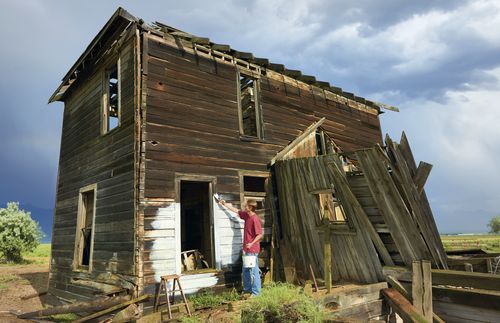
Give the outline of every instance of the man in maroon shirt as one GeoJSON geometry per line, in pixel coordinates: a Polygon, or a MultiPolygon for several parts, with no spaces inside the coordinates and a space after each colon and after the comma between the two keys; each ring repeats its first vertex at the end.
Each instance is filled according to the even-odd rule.
{"type": "Polygon", "coordinates": [[[251,268],[247,268],[243,267],[243,287],[244,292],[252,293],[252,295],[257,295],[260,293],[261,283],[258,264],[258,255],[260,251],[260,241],[263,236],[262,225],[260,219],[255,212],[257,205],[256,201],[250,198],[246,203],[244,211],[238,209],[227,203],[223,200],[219,202],[229,210],[239,215],[239,217],[245,221],[243,240],[243,255],[255,257],[255,266],[251,268]]]}

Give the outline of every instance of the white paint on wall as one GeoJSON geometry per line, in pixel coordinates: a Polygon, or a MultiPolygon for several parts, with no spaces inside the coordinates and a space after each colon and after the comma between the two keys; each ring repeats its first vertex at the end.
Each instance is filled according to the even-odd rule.
{"type": "Polygon", "coordinates": [[[214,214],[217,240],[215,245],[218,254],[220,255],[218,259],[218,268],[238,262],[241,253],[243,237],[243,233],[244,221],[240,219],[238,215],[229,211],[223,206],[217,203],[214,198],[214,214]]]}
{"type": "MultiPolygon", "coordinates": [[[[151,222],[151,229],[145,231],[145,239],[151,241],[153,245],[150,250],[149,259],[152,264],[152,268],[154,272],[155,281],[159,282],[161,276],[175,273],[181,275],[181,232],[180,228],[181,222],[180,203],[172,203],[167,206],[158,209],[155,220],[151,222]]],[[[214,251],[217,269],[236,263],[240,261],[243,237],[243,233],[244,221],[239,218],[239,216],[229,211],[224,207],[218,204],[214,198],[213,202],[214,232],[214,251]]],[[[200,274],[206,276],[194,275],[183,275],[182,281],[186,280],[186,288],[183,282],[183,288],[187,289],[191,292],[195,292],[201,288],[210,287],[217,284],[217,279],[214,274],[200,274]]]]}
{"type": "Polygon", "coordinates": [[[178,264],[177,250],[179,250],[179,255],[180,255],[180,231],[176,228],[176,220],[177,216],[180,220],[180,207],[179,203],[172,203],[165,207],[158,208],[155,219],[151,224],[152,230],[145,230],[145,238],[153,241],[149,258],[152,263],[152,268],[154,272],[155,281],[159,282],[161,276],[176,273],[180,273],[180,263],[178,264]],[[179,242],[177,243],[177,235],[179,238],[179,242]],[[179,266],[179,271],[176,270],[179,266]],[[178,244],[179,248],[177,249],[178,244]]]}

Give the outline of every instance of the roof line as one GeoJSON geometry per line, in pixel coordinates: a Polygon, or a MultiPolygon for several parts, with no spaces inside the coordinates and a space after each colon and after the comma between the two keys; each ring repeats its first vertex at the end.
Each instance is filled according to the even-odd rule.
{"type": "Polygon", "coordinates": [[[100,41],[103,36],[118,18],[123,18],[130,21],[138,21],[138,19],[129,13],[121,7],[118,8],[107,22],[87,47],[85,50],[63,78],[61,83],[48,100],[48,104],[58,100],[63,95],[66,90],[73,82],[76,77],[70,78],[74,75],[78,68],[91,52],[94,48],[96,44],[100,41]]]}

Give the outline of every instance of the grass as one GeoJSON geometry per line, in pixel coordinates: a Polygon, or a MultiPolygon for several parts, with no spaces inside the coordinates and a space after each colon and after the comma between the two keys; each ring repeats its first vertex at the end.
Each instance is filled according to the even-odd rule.
{"type": "Polygon", "coordinates": [[[445,250],[449,251],[467,249],[481,249],[489,253],[500,253],[500,235],[492,234],[486,235],[442,235],[441,237],[445,250]]]}
{"type": "Polygon", "coordinates": [[[26,252],[22,254],[23,259],[21,263],[7,263],[1,260],[5,260],[0,258],[2,264],[12,265],[39,264],[49,264],[50,260],[51,248],[51,244],[45,243],[47,244],[40,244],[34,251],[30,252],[26,252]]]}
{"type": "Polygon", "coordinates": [[[219,294],[214,294],[212,291],[208,290],[201,292],[189,297],[189,301],[193,306],[195,310],[201,309],[214,308],[233,301],[239,300],[239,295],[236,290],[233,289],[232,291],[219,294]]]}
{"type": "Polygon", "coordinates": [[[53,315],[46,318],[49,320],[55,322],[72,322],[80,318],[81,317],[73,313],[68,313],[66,314],[61,314],[53,315]]]}
{"type": "Polygon", "coordinates": [[[268,286],[263,288],[259,296],[249,299],[247,303],[243,307],[241,319],[241,323],[274,322],[322,322],[324,314],[322,309],[317,305],[313,299],[302,292],[301,288],[293,285],[281,283],[273,283],[268,286]]]}

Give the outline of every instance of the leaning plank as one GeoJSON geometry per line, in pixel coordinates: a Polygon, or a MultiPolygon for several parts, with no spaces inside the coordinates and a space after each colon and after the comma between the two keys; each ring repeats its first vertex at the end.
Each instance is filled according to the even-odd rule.
{"type": "Polygon", "coordinates": [[[390,288],[382,289],[382,294],[385,298],[393,310],[402,318],[404,322],[413,322],[418,323],[429,322],[423,316],[419,314],[415,307],[400,293],[394,289],[390,288]]]}
{"type": "Polygon", "coordinates": [[[421,194],[424,188],[424,186],[427,180],[431,170],[433,166],[430,164],[421,161],[418,167],[414,176],[412,177],[418,192],[421,194]]]}
{"type": "MultiPolygon", "coordinates": [[[[437,228],[432,211],[429,204],[425,191],[426,190],[422,190],[419,194],[420,200],[420,206],[422,211],[426,218],[426,222],[431,234],[434,236],[433,242],[439,255],[442,269],[448,269],[446,261],[446,254],[441,240],[437,228]]],[[[407,138],[405,133],[403,132],[400,140],[400,144],[398,145],[398,149],[402,155],[405,161],[405,163],[413,179],[417,171],[416,163],[407,138]]]]}
{"type": "Polygon", "coordinates": [[[367,231],[374,245],[383,261],[386,265],[394,264],[386,247],[376,231],[363,208],[352,191],[346,179],[342,174],[337,164],[333,162],[329,164],[334,180],[334,185],[341,196],[341,201],[346,201],[344,208],[351,208],[362,228],[367,231]]]}
{"type": "Polygon", "coordinates": [[[127,306],[131,304],[137,303],[148,299],[150,296],[148,293],[137,298],[121,303],[100,311],[74,321],[74,323],[78,323],[85,322],[112,312],[119,309],[127,306]]]}
{"type": "MultiPolygon", "coordinates": [[[[404,157],[399,148],[399,145],[393,142],[387,134],[386,141],[387,148],[394,160],[391,164],[394,176],[398,180],[400,187],[400,192],[407,204],[407,206],[419,227],[415,229],[422,235],[425,245],[426,251],[431,254],[435,263],[438,268],[446,268],[446,255],[441,243],[438,231],[434,225],[434,219],[430,217],[425,211],[425,207],[422,203],[421,198],[421,192],[417,191],[412,174],[404,157]]],[[[431,259],[425,257],[419,259],[431,259]]]]}
{"type": "MultiPolygon", "coordinates": [[[[432,276],[432,281],[434,285],[444,285],[460,287],[466,287],[489,290],[500,291],[500,275],[488,274],[489,273],[468,272],[451,270],[433,269],[431,270],[432,276]]],[[[403,282],[411,282],[412,278],[411,271],[403,267],[384,267],[384,275],[391,275],[399,280],[403,282]]]]}
{"type": "Polygon", "coordinates": [[[60,314],[80,312],[91,312],[100,310],[114,305],[119,304],[130,299],[130,296],[119,296],[111,298],[105,298],[92,301],[88,302],[78,302],[70,304],[58,306],[54,307],[31,312],[25,313],[18,316],[18,317],[23,319],[28,318],[39,317],[43,317],[51,315],[60,314]]]}
{"type": "Polygon", "coordinates": [[[407,266],[411,266],[413,260],[418,259],[431,259],[427,248],[421,236],[417,230],[414,222],[387,169],[384,158],[379,150],[375,148],[355,152],[369,186],[370,191],[386,223],[402,257],[404,262],[407,266]]]}

